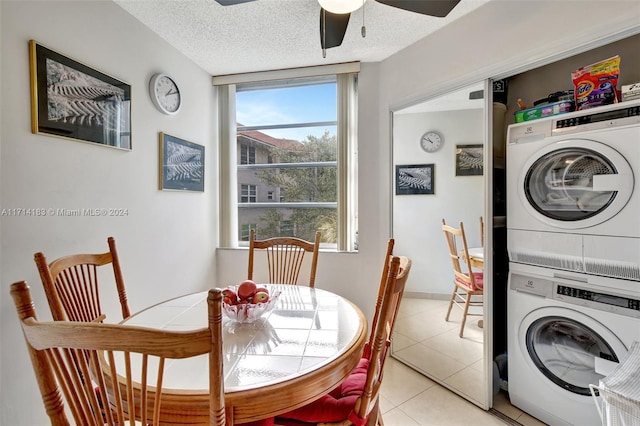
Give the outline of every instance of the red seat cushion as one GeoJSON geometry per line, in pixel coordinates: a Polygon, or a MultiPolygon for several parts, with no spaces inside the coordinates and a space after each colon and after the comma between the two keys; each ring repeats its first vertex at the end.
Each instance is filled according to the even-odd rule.
{"type": "Polygon", "coordinates": [[[307,405],[279,416],[279,418],[291,419],[308,422],[338,422],[348,419],[355,406],[356,401],[363,392],[366,379],[369,362],[367,358],[362,358],[359,362],[357,367],[353,370],[349,377],[339,385],[336,389],[307,405]]]}
{"type": "MultiPolygon", "coordinates": [[[[483,289],[483,272],[474,272],[473,274],[476,286],[477,287],[472,289],[472,290],[481,289],[479,290],[483,289]]],[[[469,285],[468,284],[460,278],[456,276],[455,280],[459,283],[465,286],[469,285]]]]}

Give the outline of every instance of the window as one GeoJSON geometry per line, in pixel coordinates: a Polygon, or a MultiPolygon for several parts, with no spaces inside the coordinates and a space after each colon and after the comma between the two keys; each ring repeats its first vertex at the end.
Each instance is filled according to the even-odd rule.
{"type": "Polygon", "coordinates": [[[246,185],[241,185],[240,203],[257,203],[257,189],[256,185],[246,185]]]}
{"type": "Polygon", "coordinates": [[[282,236],[294,236],[293,222],[290,220],[284,220],[280,222],[280,232],[282,236]]]}
{"type": "MultiPolygon", "coordinates": [[[[236,187],[240,194],[226,194],[232,208],[230,215],[222,215],[221,229],[231,229],[225,236],[221,235],[221,246],[236,246],[232,232],[234,223],[238,224],[240,241],[244,241],[246,224],[253,224],[260,239],[278,236],[294,236],[313,242],[316,230],[321,232],[323,248],[333,247],[344,252],[354,250],[357,230],[356,221],[356,115],[356,73],[346,73],[279,79],[262,79],[255,77],[258,82],[246,81],[225,85],[221,89],[221,118],[228,117],[228,128],[221,126],[222,138],[228,141],[229,146],[221,149],[221,160],[228,153],[229,166],[221,165],[222,179],[243,184],[236,187]],[[235,104],[235,110],[228,109],[235,104]]],[[[233,186],[227,185],[227,191],[233,191],[233,186]]]]}
{"type": "Polygon", "coordinates": [[[247,164],[256,164],[256,156],[255,158],[256,151],[255,147],[249,146],[245,144],[240,144],[240,164],[246,165],[247,164]]]}
{"type": "Polygon", "coordinates": [[[257,230],[257,225],[255,224],[242,224],[241,227],[241,231],[240,240],[243,241],[249,241],[250,237],[250,231],[253,230],[257,230]]]}

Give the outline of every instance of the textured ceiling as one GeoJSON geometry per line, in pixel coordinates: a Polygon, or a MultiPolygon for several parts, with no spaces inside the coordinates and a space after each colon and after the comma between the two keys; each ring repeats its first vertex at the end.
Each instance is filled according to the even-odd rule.
{"type": "Polygon", "coordinates": [[[232,6],[222,6],[213,0],[113,0],[120,6],[212,75],[219,75],[356,61],[369,62],[381,61],[445,25],[470,12],[490,0],[462,0],[446,18],[437,18],[418,14],[387,6],[372,0],[366,1],[365,6],[352,13],[345,38],[341,46],[327,50],[326,58],[322,57],[319,34],[319,19],[320,7],[317,0],[259,0],[232,6]],[[360,36],[363,16],[366,28],[366,39],[360,36]]]}

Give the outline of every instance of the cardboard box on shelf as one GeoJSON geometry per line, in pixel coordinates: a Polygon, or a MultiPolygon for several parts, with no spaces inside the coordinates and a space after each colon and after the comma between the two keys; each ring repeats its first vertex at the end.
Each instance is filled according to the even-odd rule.
{"type": "Polygon", "coordinates": [[[573,101],[564,100],[558,102],[542,105],[527,109],[515,112],[515,122],[518,123],[537,119],[554,115],[570,112],[575,110],[575,106],[573,101]]]}
{"type": "Polygon", "coordinates": [[[640,82],[628,85],[623,85],[621,88],[622,97],[622,101],[627,101],[631,100],[640,99],[640,82]]]}

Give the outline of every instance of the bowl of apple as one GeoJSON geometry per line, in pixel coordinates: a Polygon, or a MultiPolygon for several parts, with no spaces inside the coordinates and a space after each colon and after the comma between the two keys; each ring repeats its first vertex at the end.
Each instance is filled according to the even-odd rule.
{"type": "Polygon", "coordinates": [[[250,323],[254,322],[267,313],[271,312],[275,307],[280,294],[279,290],[270,292],[265,286],[261,286],[250,280],[246,280],[235,286],[229,286],[222,290],[223,299],[222,308],[223,314],[228,318],[236,322],[243,323],[250,323]]]}

